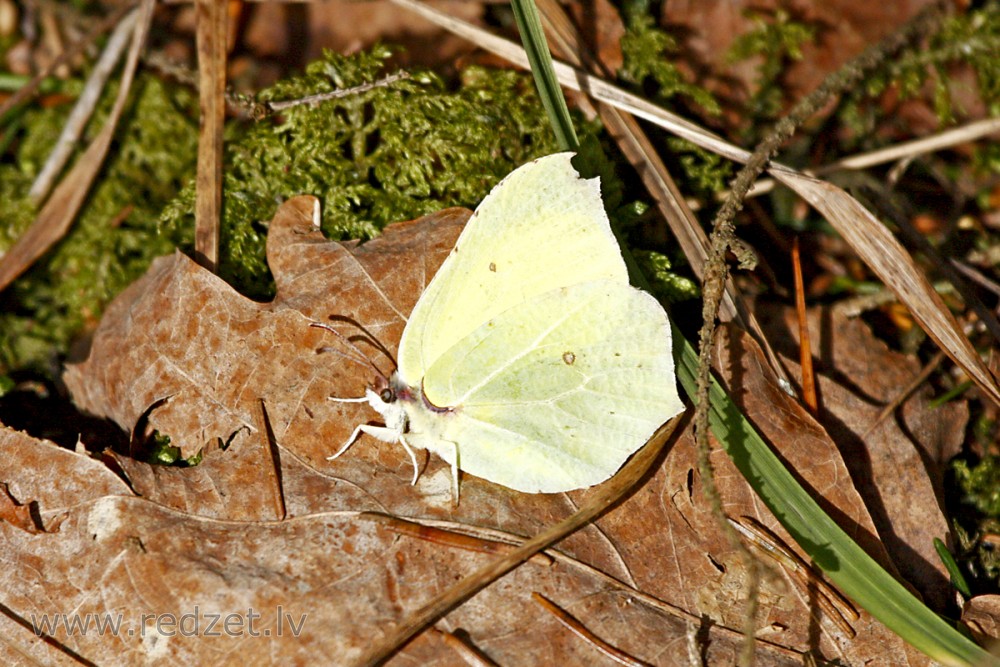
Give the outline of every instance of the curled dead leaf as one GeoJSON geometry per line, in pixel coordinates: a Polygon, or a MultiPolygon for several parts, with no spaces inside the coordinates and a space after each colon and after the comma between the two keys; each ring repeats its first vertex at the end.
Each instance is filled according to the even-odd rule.
{"type": "Polygon", "coordinates": [[[981,595],[972,598],[965,602],[962,611],[962,621],[970,631],[977,641],[987,647],[1000,645],[1000,595],[981,595]]]}

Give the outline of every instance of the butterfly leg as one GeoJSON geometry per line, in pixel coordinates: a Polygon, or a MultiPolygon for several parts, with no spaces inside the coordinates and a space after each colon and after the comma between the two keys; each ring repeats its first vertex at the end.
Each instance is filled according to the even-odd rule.
{"type": "MultiPolygon", "coordinates": [[[[328,457],[327,460],[333,460],[337,458],[342,454],[354,443],[361,433],[365,433],[383,442],[391,443],[396,442],[401,440],[401,433],[396,429],[385,427],[375,426],[363,424],[356,427],[351,435],[336,453],[328,457]]],[[[411,453],[411,458],[416,459],[411,451],[407,446],[407,451],[411,453]]]]}
{"type": "MultiPolygon", "coordinates": [[[[359,436],[361,432],[365,431],[363,424],[356,428],[348,439],[334,455],[327,457],[327,460],[333,460],[337,458],[347,450],[359,436]]],[[[347,398],[327,397],[327,400],[343,403],[356,403],[367,402],[367,397],[353,398],[347,398]]]]}
{"type": "MultiPolygon", "coordinates": [[[[441,438],[435,439],[430,439],[425,436],[422,440],[418,440],[418,446],[438,456],[451,466],[451,494],[453,506],[457,506],[459,501],[459,473],[460,467],[458,442],[441,438]]],[[[413,434],[411,431],[411,435],[423,435],[421,434],[413,434]]]]}
{"type": "Polygon", "coordinates": [[[419,469],[415,453],[403,435],[400,435],[398,439],[407,453],[410,457],[413,467],[413,478],[410,485],[416,485],[419,475],[419,469]]]}

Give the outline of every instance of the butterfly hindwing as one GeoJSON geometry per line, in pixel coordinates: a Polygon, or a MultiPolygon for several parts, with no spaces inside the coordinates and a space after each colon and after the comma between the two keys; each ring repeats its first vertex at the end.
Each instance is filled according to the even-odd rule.
{"type": "Polygon", "coordinates": [[[616,280],[597,280],[548,291],[520,303],[484,323],[441,355],[425,374],[422,387],[428,400],[436,406],[453,406],[447,413],[418,411],[410,416],[410,442],[437,452],[449,461],[457,448],[460,469],[514,489],[529,492],[557,492],[593,485],[610,477],[635,450],[669,417],[683,409],[674,384],[669,324],[662,308],[652,297],[616,280]]]}

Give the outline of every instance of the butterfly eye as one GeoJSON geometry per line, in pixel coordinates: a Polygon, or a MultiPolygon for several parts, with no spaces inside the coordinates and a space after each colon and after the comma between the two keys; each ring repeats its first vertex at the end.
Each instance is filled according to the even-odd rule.
{"type": "Polygon", "coordinates": [[[386,403],[390,403],[395,400],[395,396],[393,391],[389,388],[385,388],[380,391],[379,395],[382,401],[386,403]]]}

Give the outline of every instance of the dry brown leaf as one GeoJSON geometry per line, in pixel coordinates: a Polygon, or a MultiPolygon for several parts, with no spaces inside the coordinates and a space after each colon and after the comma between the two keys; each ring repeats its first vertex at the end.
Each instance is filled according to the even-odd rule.
{"type": "MultiPolygon", "coordinates": [[[[879,414],[920,371],[919,362],[888,349],[860,320],[847,318],[834,309],[816,308],[808,310],[808,322],[815,358],[820,406],[819,420],[837,443],[850,472],[853,484],[859,489],[889,553],[906,580],[914,584],[931,607],[941,609],[951,602],[952,589],[947,573],[933,547],[933,537],[944,539],[951,533],[943,512],[943,486],[944,466],[963,441],[969,409],[960,401],[931,409],[928,388],[910,397],[894,414],[876,425],[879,414]]],[[[793,310],[759,304],[756,312],[766,332],[795,379],[801,377],[798,362],[798,329],[793,310]]]]}
{"type": "MultiPolygon", "coordinates": [[[[0,652],[5,661],[30,656],[56,664],[78,660],[110,665],[156,662],[232,664],[268,654],[276,661],[328,662],[333,655],[337,664],[349,664],[384,628],[462,572],[478,567],[490,557],[403,537],[352,512],[319,512],[283,522],[217,521],[175,511],[130,496],[119,480],[95,461],[10,431],[0,432],[5,475],[25,470],[30,481],[47,477],[43,513],[64,518],[58,534],[27,535],[7,524],[0,524],[5,561],[20,565],[0,572],[5,605],[0,624],[6,630],[0,652]],[[81,623],[120,619],[119,631],[70,636],[65,627],[52,630],[48,642],[39,642],[32,628],[48,613],[50,623],[61,623],[57,614],[71,612],[81,623]],[[77,493],[74,483],[93,481],[91,493],[77,493]],[[229,617],[232,637],[224,633],[224,618],[229,617]],[[64,486],[51,482],[58,477],[69,482],[64,486]],[[292,623],[302,631],[295,637],[292,623]]],[[[446,620],[446,627],[466,630],[481,649],[508,663],[547,664],[556,656],[582,664],[595,660],[595,654],[528,601],[536,590],[566,606],[598,633],[616,637],[622,649],[655,658],[659,648],[650,649],[646,638],[667,632],[682,638],[687,627],[656,604],[635,599],[635,592],[576,561],[561,556],[554,566],[529,565],[446,620]]],[[[411,644],[405,658],[429,665],[456,664],[449,647],[428,636],[411,644]]],[[[714,643],[708,655],[725,659],[733,654],[737,636],[708,629],[714,643]]],[[[761,665],[794,664],[783,651],[765,648],[761,665]]]]}
{"type": "MultiPolygon", "coordinates": [[[[208,441],[231,439],[228,449],[206,456],[206,466],[165,471],[118,457],[133,486],[146,499],[90,499],[75,508],[51,542],[10,541],[11,554],[54,552],[40,576],[55,576],[70,552],[82,563],[79,581],[100,582],[100,592],[58,584],[43,601],[23,592],[39,582],[7,582],[16,617],[72,609],[97,612],[121,608],[134,623],[139,613],[189,613],[193,608],[242,614],[248,606],[272,615],[279,603],[290,614],[310,613],[304,639],[241,640],[60,638],[80,654],[109,665],[159,655],[179,661],[202,661],[221,654],[236,662],[261,653],[286,661],[357,655],[434,595],[492,558],[394,533],[358,516],[358,511],[378,511],[481,537],[530,536],[573,513],[595,490],[549,495],[522,494],[464,475],[461,506],[451,507],[448,466],[431,458],[415,488],[409,485],[411,466],[401,447],[362,437],[344,457],[324,460],[358,423],[374,418],[368,407],[330,403],[325,396],[359,396],[371,370],[332,353],[317,355],[316,349],[336,342],[307,323],[336,316],[354,319],[393,352],[410,309],[457,236],[468,211],[452,209],[418,221],[390,226],[375,242],[344,246],[324,240],[314,225],[316,200],[304,196],[286,202],[270,225],[268,256],[279,290],[272,304],[251,303],[182,255],[163,258],[113,304],[95,335],[89,360],[66,371],[66,382],[85,409],[110,416],[128,429],[158,397],[173,396],[149,415],[149,422],[191,453],[208,441]],[[264,469],[249,463],[264,452],[260,434],[251,432],[256,399],[264,399],[277,443],[281,486],[289,519],[283,522],[254,522],[253,498],[269,509],[274,488],[264,469]]],[[[596,655],[529,600],[532,592],[541,592],[607,642],[651,664],[688,664],[688,644],[706,640],[709,664],[731,663],[739,650],[744,572],[701,495],[689,425],[641,488],[614,510],[561,543],[554,567],[522,566],[445,617],[439,628],[466,631],[473,645],[501,664],[591,663],[596,655]]],[[[722,348],[722,372],[736,400],[846,530],[884,564],[891,566],[836,447],[819,424],[770,380],[758,347],[734,330],[722,348]]],[[[853,625],[854,639],[820,613],[809,615],[809,593],[780,578],[764,582],[758,637],[758,664],[798,664],[804,650],[849,663],[924,665],[926,661],[865,613],[853,625]]],[[[720,449],[713,457],[727,515],[754,517],[793,545],[720,449]]],[[[458,660],[446,643],[424,634],[406,647],[398,663],[453,664],[458,660]]],[[[375,358],[385,371],[392,367],[383,355],[375,358]]]]}
{"type": "Polygon", "coordinates": [[[968,627],[976,641],[989,648],[992,646],[994,651],[1000,640],[1000,595],[981,595],[972,598],[965,602],[962,611],[962,622],[968,627]]]}
{"type": "Polygon", "coordinates": [[[669,2],[662,5],[661,23],[681,36],[688,51],[678,62],[680,67],[691,70],[724,99],[746,98],[760,83],[759,59],[748,59],[734,64],[726,57],[736,39],[760,27],[755,15],[772,16],[785,13],[790,20],[813,25],[817,31],[816,39],[802,44],[802,56],[789,64],[780,82],[787,100],[796,100],[813,91],[825,77],[869,46],[895,31],[927,4],[926,0],[892,0],[876,3],[848,2],[831,2],[827,0],[799,0],[793,4],[777,0],[738,0],[733,2],[702,3],[696,2],[669,2]]]}
{"type": "Polygon", "coordinates": [[[11,493],[8,484],[0,484],[0,522],[6,523],[33,534],[43,532],[43,528],[38,523],[32,515],[31,505],[19,502],[11,493]]]}
{"type": "Polygon", "coordinates": [[[115,474],[99,461],[63,448],[49,441],[38,439],[0,425],[0,482],[6,483],[10,492],[16,499],[36,501],[43,521],[48,527],[48,519],[55,517],[66,508],[107,495],[134,495],[127,485],[115,474]]]}
{"type": "MultiPolygon", "coordinates": [[[[849,481],[848,470],[834,443],[821,426],[800,403],[780,389],[768,371],[763,352],[746,334],[731,326],[721,330],[716,349],[722,378],[733,401],[777,451],[788,468],[796,473],[804,487],[810,490],[821,505],[859,545],[891,572],[895,569],[878,537],[863,500],[849,481]]],[[[845,663],[866,662],[857,652],[859,644],[873,648],[876,664],[926,664],[926,659],[868,616],[862,613],[861,620],[854,624],[859,636],[852,642],[845,642],[842,636],[834,632],[844,653],[839,656],[845,663]],[[884,654],[873,647],[880,639],[887,642],[884,654]]],[[[724,455],[717,450],[713,461],[726,515],[733,517],[747,515],[754,516],[789,544],[794,544],[762,505],[724,455]],[[738,514],[734,506],[754,507],[754,514],[744,511],[738,514]]],[[[773,609],[769,612],[773,628],[786,629],[787,618],[773,609]]],[[[803,599],[801,589],[795,589],[791,596],[803,599]]],[[[691,450],[689,467],[695,469],[694,452],[691,450]]],[[[820,624],[824,634],[831,631],[827,624],[820,624]]],[[[770,591],[766,583],[764,587],[765,601],[770,591]]],[[[788,599],[779,598],[778,607],[788,599]]],[[[768,614],[766,604],[761,610],[768,614]]]]}
{"type": "MultiPolygon", "coordinates": [[[[623,66],[623,56],[621,46],[621,41],[625,34],[625,27],[617,7],[607,0],[598,0],[594,2],[570,4],[565,8],[572,18],[581,38],[593,56],[606,72],[617,72],[623,66]]],[[[548,18],[543,11],[543,20],[548,18]]]]}
{"type": "Polygon", "coordinates": [[[939,295],[911,256],[880,221],[855,199],[842,189],[830,183],[780,167],[775,166],[768,170],[774,178],[789,187],[823,215],[859,256],[898,297],[922,327],[947,355],[966,371],[987,398],[1000,405],[1000,387],[939,295]]]}
{"type": "Polygon", "coordinates": [[[276,519],[273,503],[267,502],[268,495],[281,490],[263,484],[262,471],[269,465],[270,451],[261,446],[259,440],[247,439],[222,450],[217,444],[208,447],[200,464],[191,469],[147,464],[117,453],[109,453],[136,493],[146,499],[207,517],[246,521],[260,521],[276,519]]]}
{"type": "MultiPolygon", "coordinates": [[[[64,628],[52,632],[53,638],[81,657],[106,666],[143,663],[214,664],[260,663],[262,658],[282,663],[349,665],[383,629],[458,574],[485,563],[490,557],[405,538],[350,513],[321,513],[279,523],[235,523],[192,517],[140,499],[111,496],[80,504],[73,509],[58,534],[30,536],[0,524],[4,542],[30,567],[1,573],[6,604],[22,618],[39,622],[43,613],[73,612],[80,618],[106,614],[122,621],[117,637],[95,632],[69,637],[64,628]],[[226,635],[223,621],[229,616],[231,637],[226,635]]],[[[615,640],[620,649],[660,664],[676,664],[683,650],[684,623],[635,598],[627,588],[564,558],[553,567],[526,565],[458,610],[441,624],[446,630],[464,629],[478,648],[502,664],[591,664],[598,656],[529,600],[533,591],[540,592],[581,618],[593,631],[615,640]],[[676,645],[649,641],[650,637],[663,637],[668,632],[678,638],[676,645]]],[[[397,664],[452,665],[459,663],[451,649],[428,634],[411,643],[397,664]]],[[[721,637],[716,629],[707,656],[717,665],[732,657],[737,636],[721,637]]],[[[0,651],[9,660],[12,645],[22,648],[35,638],[28,629],[7,635],[0,651]]],[[[774,649],[762,651],[762,665],[794,665],[796,660],[774,649]]]]}
{"type": "MultiPolygon", "coordinates": [[[[258,399],[264,399],[277,440],[311,462],[323,461],[333,447],[347,438],[353,426],[370,418],[367,407],[327,402],[327,396],[362,396],[370,369],[334,353],[317,354],[317,349],[339,343],[330,333],[309,326],[312,321],[329,322],[334,315],[362,324],[376,340],[393,341],[400,337],[404,320],[433,270],[420,262],[439,262],[450,248],[468,212],[456,209],[442,212],[426,225],[434,232],[429,235],[407,223],[391,227],[384,236],[353,250],[325,241],[312,221],[314,198],[297,198],[285,205],[270,226],[269,261],[278,283],[275,301],[263,305],[244,298],[181,254],[161,258],[107,310],[87,361],[69,368],[64,378],[79,406],[94,414],[108,417],[130,430],[149,406],[166,397],[170,399],[149,413],[149,427],[169,436],[187,458],[218,439],[235,444],[256,439],[254,420],[258,399]],[[425,258],[413,264],[403,263],[406,256],[425,258]]],[[[381,366],[390,370],[391,360],[380,359],[381,366]]]]}

